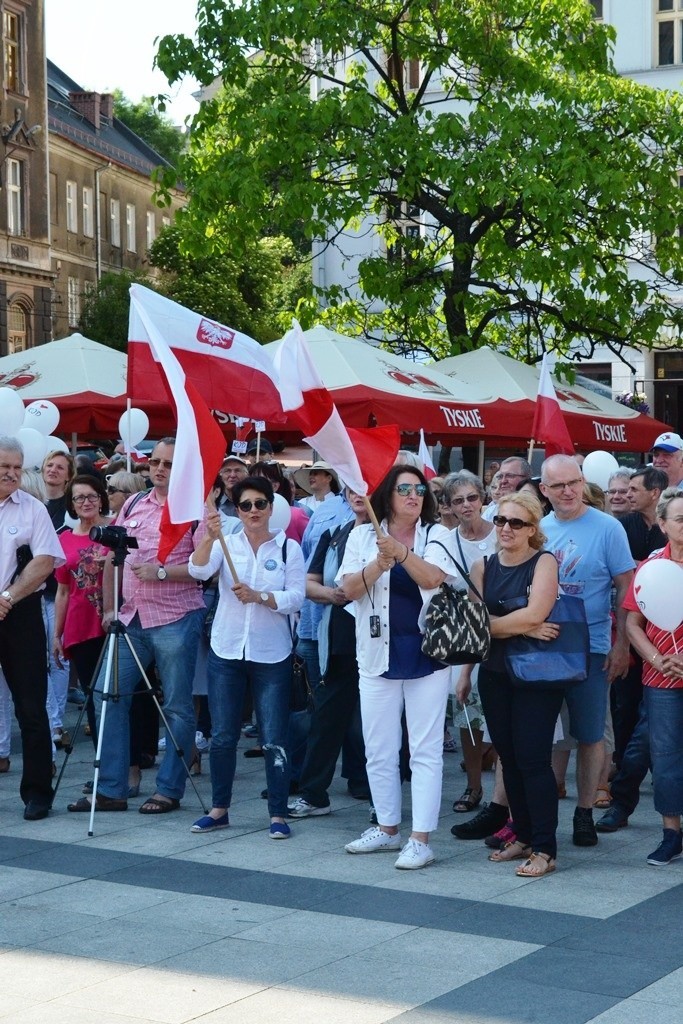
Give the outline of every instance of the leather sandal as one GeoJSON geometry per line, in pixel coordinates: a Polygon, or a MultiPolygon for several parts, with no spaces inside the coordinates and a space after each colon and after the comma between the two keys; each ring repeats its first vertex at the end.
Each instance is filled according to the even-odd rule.
{"type": "Polygon", "coordinates": [[[489,855],[488,859],[493,862],[507,862],[512,860],[529,858],[532,853],[531,847],[523,843],[519,840],[515,840],[505,844],[502,849],[494,851],[489,855]]]}
{"type": "MultiPolygon", "coordinates": [[[[111,798],[101,795],[97,795],[95,799],[95,811],[127,811],[128,805],[126,799],[111,798]]],[[[87,797],[83,797],[75,802],[67,805],[68,812],[76,812],[89,813],[92,807],[91,802],[87,797]]]]}
{"type": "Polygon", "coordinates": [[[608,787],[598,787],[593,805],[596,808],[605,810],[609,808],[612,802],[611,793],[608,787]]]}
{"type": "Polygon", "coordinates": [[[481,787],[475,792],[471,787],[467,787],[460,798],[454,802],[452,808],[455,813],[467,813],[477,808],[481,802],[483,795],[483,791],[481,787]]]}
{"type": "Polygon", "coordinates": [[[520,877],[534,879],[543,877],[555,871],[556,869],[556,860],[548,854],[541,852],[532,852],[529,858],[520,866],[516,869],[516,875],[520,877]]]}
{"type": "Polygon", "coordinates": [[[154,796],[147,799],[139,808],[139,813],[147,815],[157,815],[171,812],[180,808],[180,801],[174,798],[160,797],[154,796]]]}

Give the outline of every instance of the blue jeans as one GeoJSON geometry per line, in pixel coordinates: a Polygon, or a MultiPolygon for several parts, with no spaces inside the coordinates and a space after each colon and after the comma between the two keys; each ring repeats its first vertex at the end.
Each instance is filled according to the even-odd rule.
{"type": "MultiPolygon", "coordinates": [[[[154,661],[162,683],[164,696],[163,710],[173,736],[189,764],[195,736],[195,717],[192,698],[192,686],[200,631],[204,615],[203,609],[191,611],[170,624],[142,629],[137,614],[126,629],[137,656],[146,672],[154,661]]],[[[102,742],[101,763],[98,792],[104,796],[121,799],[127,797],[130,754],[130,736],[129,717],[134,690],[141,678],[140,671],[124,639],[120,636],[117,640],[119,663],[119,700],[108,700],[102,742]]],[[[171,799],[182,799],[188,775],[170,740],[156,778],[156,792],[171,799]]],[[[95,685],[99,718],[102,702],[101,694],[107,662],[106,657],[95,685]]]]}
{"type": "Polygon", "coordinates": [[[268,810],[271,817],[286,817],[291,765],[287,747],[287,737],[292,671],[291,654],[281,662],[270,664],[241,660],[220,658],[210,649],[207,660],[208,697],[212,726],[212,736],[209,756],[212,786],[212,803],[214,807],[230,808],[236,764],[236,751],[241,732],[242,709],[247,682],[250,683],[261,743],[264,753],[268,800],[268,810]]]}
{"type": "Polygon", "coordinates": [[[620,767],[610,786],[613,807],[628,817],[633,813],[640,799],[640,786],[651,767],[650,760],[650,745],[647,713],[644,699],[640,706],[640,716],[624,752],[620,767]]]}
{"type": "Polygon", "coordinates": [[[654,806],[658,813],[664,816],[675,816],[683,813],[683,688],[666,689],[644,686],[643,691],[649,725],[650,745],[654,786],[654,806]]]}

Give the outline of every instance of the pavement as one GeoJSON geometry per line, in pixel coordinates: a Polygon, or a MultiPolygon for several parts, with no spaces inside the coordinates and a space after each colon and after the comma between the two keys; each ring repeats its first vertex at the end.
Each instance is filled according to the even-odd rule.
{"type": "MultiPolygon", "coordinates": [[[[571,843],[574,784],[569,778],[569,799],[561,802],[558,871],[542,880],[519,880],[513,864],[489,864],[483,843],[453,840],[451,803],[465,787],[458,754],[447,754],[441,824],[432,839],[437,863],[421,871],[396,871],[392,855],[348,856],[343,845],[368,826],[368,805],[351,799],[339,775],[331,786],[332,815],[293,822],[291,840],[269,841],[262,759],[244,760],[240,749],[230,829],[206,835],[190,834],[190,824],[203,812],[189,787],[180,810],[154,819],[137,813],[138,805],[154,791],[154,770],[143,773],[143,788],[126,813],[97,813],[93,838],[87,836],[88,816],[65,811],[92,773],[92,747],[85,737],[75,744],[49,820],[24,823],[18,794],[19,742],[14,736],[11,772],[0,779],[0,1024],[256,1024],[379,1024],[388,1020],[408,1024],[580,1024],[670,1024],[683,991],[683,859],[663,869],[646,866],[645,858],[659,843],[662,827],[653,809],[649,779],[644,783],[641,803],[628,828],[602,837],[596,849],[576,849],[571,843]]],[[[207,756],[197,783],[203,801],[211,802],[207,756]]],[[[404,818],[409,823],[409,793],[405,787],[404,818]]]]}

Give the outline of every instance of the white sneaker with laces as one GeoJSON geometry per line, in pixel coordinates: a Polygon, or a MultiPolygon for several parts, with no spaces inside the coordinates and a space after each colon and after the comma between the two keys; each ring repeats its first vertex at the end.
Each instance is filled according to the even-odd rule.
{"type": "Polygon", "coordinates": [[[166,737],[164,736],[162,737],[161,737],[158,743],[158,752],[162,752],[165,751],[166,747],[166,737]]]}
{"type": "Polygon", "coordinates": [[[400,850],[401,844],[400,833],[391,835],[383,831],[377,826],[370,828],[363,832],[360,838],[346,845],[344,850],[351,854],[364,854],[378,852],[393,852],[400,850]]]}
{"type": "Polygon", "coordinates": [[[302,818],[312,816],[319,816],[331,814],[331,809],[330,805],[320,807],[312,804],[300,796],[292,805],[288,806],[287,812],[289,816],[296,818],[302,818]]]}
{"type": "Polygon", "coordinates": [[[210,745],[210,741],[205,738],[204,734],[200,731],[196,731],[195,740],[195,746],[198,753],[203,753],[209,750],[210,745]]]}
{"type": "Polygon", "coordinates": [[[394,866],[399,869],[419,869],[427,866],[433,863],[435,859],[434,854],[430,846],[413,838],[410,838],[397,859],[394,866]]]}

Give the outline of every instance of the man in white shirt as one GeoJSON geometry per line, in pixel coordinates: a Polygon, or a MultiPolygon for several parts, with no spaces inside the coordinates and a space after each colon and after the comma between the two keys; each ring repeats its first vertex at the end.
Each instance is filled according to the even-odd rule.
{"type": "Polygon", "coordinates": [[[491,522],[497,513],[500,504],[505,496],[514,492],[523,481],[531,479],[531,466],[526,459],[518,457],[510,457],[503,461],[496,475],[498,486],[497,502],[491,502],[483,509],[482,518],[487,521],[491,522]]]}

